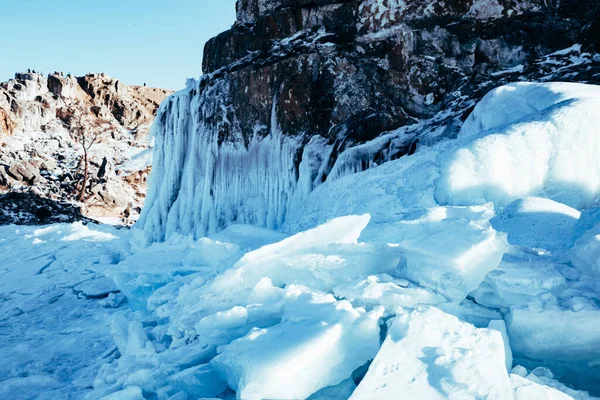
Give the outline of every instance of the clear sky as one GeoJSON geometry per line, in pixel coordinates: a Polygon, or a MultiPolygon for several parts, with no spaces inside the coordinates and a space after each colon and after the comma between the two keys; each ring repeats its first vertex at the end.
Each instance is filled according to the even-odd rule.
{"type": "Polygon", "coordinates": [[[213,36],[231,27],[235,19],[235,0],[0,0],[0,81],[9,80],[18,71],[24,71],[29,68],[48,73],[56,70],[81,75],[90,72],[103,72],[120,79],[125,83],[175,89],[184,88],[186,77],[200,77],[204,43],[213,36]]]}

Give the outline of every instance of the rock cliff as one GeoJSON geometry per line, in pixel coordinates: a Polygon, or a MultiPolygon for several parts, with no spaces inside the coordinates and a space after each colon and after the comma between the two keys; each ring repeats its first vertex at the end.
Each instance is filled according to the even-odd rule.
{"type": "Polygon", "coordinates": [[[250,223],[273,228],[280,227],[290,207],[323,181],[365,169],[415,151],[420,144],[454,136],[474,104],[490,89],[514,80],[599,82],[599,3],[593,0],[527,1],[489,0],[450,1],[360,0],[238,0],[237,21],[232,28],[209,41],[204,49],[203,77],[164,103],[155,126],[158,146],[155,162],[158,166],[148,206],[140,223],[157,240],[175,230],[201,235],[219,229],[232,222],[250,223]]]}
{"type": "Polygon", "coordinates": [[[50,209],[55,214],[56,209],[64,209],[67,220],[82,214],[70,212],[82,182],[82,133],[87,139],[98,136],[90,148],[89,177],[83,203],[78,204],[84,215],[94,218],[112,217],[113,221],[129,222],[136,219],[145,196],[146,178],[150,169],[147,132],[162,100],[172,92],[166,90],[146,87],[129,86],[104,74],[93,74],[77,77],[56,72],[47,76],[30,71],[16,74],[14,79],[0,83],[0,191],[13,193],[0,201],[4,216],[0,215],[0,223],[38,221],[36,218],[12,218],[10,208],[16,198],[15,192],[27,192],[20,204],[30,204],[31,211],[19,207],[23,215],[35,215],[39,209],[50,209]],[[55,201],[57,206],[49,207],[50,201],[55,201]]]}

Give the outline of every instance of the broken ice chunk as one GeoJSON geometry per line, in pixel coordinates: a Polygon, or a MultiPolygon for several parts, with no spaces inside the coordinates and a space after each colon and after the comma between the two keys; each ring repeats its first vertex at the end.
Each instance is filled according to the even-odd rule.
{"type": "Polygon", "coordinates": [[[352,400],[393,399],[403,398],[432,400],[477,398],[484,399],[512,399],[512,390],[505,364],[505,352],[501,334],[495,330],[477,328],[439,310],[432,307],[420,307],[409,313],[399,314],[393,321],[386,339],[364,378],[350,399],[352,400]]]}
{"type": "Polygon", "coordinates": [[[509,338],[507,331],[506,324],[504,320],[491,320],[488,327],[501,333],[505,349],[505,355],[507,371],[510,372],[512,369],[513,358],[509,338]]]}
{"type": "Polygon", "coordinates": [[[380,274],[358,279],[338,286],[333,289],[336,296],[342,297],[352,302],[353,304],[373,306],[379,305],[384,306],[388,313],[394,313],[399,306],[408,308],[412,308],[424,304],[435,305],[446,301],[444,297],[429,290],[415,285],[410,286],[408,281],[396,279],[386,274],[380,274]]]}
{"type": "Polygon", "coordinates": [[[427,215],[420,219],[412,221],[402,221],[397,225],[396,238],[406,259],[404,271],[407,278],[436,291],[452,301],[458,303],[465,299],[468,293],[477,288],[488,273],[497,267],[508,248],[506,234],[497,232],[489,225],[489,219],[494,215],[491,203],[484,206],[470,207],[439,207],[431,209],[427,215]]]}
{"type": "Polygon", "coordinates": [[[514,390],[515,400],[594,400],[595,398],[590,396],[587,392],[574,390],[555,380],[551,372],[545,368],[537,368],[528,374],[527,370],[522,366],[518,366],[513,369],[511,376],[511,380],[514,390]]]}
{"type": "Polygon", "coordinates": [[[507,309],[513,306],[526,305],[533,302],[536,298],[548,293],[565,284],[566,280],[553,262],[542,259],[527,259],[517,260],[503,260],[497,268],[487,275],[481,286],[471,293],[477,303],[489,307],[507,309]]]}
{"type": "MultiPolygon", "coordinates": [[[[570,251],[571,261],[575,268],[582,273],[598,277],[600,277],[600,223],[597,223],[587,231],[582,232],[570,251]]],[[[595,210],[596,214],[599,210],[595,210]]]]}
{"type": "Polygon", "coordinates": [[[119,292],[119,290],[116,286],[112,280],[106,277],[101,277],[86,281],[76,286],[75,286],[74,290],[80,293],[87,298],[102,298],[106,297],[110,294],[119,292]]]}
{"type": "Polygon", "coordinates": [[[517,309],[511,311],[506,320],[512,349],[516,357],[524,357],[534,360],[542,360],[548,363],[563,363],[568,364],[570,370],[580,370],[580,375],[585,371],[593,375],[594,373],[589,367],[594,360],[600,359],[600,349],[598,345],[600,341],[600,310],[587,310],[576,312],[569,310],[554,309],[534,310],[517,309]]]}
{"type": "Polygon", "coordinates": [[[236,340],[222,348],[222,353],[212,360],[211,364],[222,379],[226,380],[231,388],[237,391],[238,399],[295,399],[306,398],[321,389],[338,384],[349,378],[353,371],[374,357],[379,347],[379,326],[378,321],[383,311],[380,307],[375,312],[367,313],[361,309],[354,309],[348,301],[337,301],[330,295],[314,293],[305,293],[287,306],[281,323],[266,329],[255,329],[243,338],[236,340]]]}
{"type": "Polygon", "coordinates": [[[170,384],[175,388],[184,392],[192,396],[196,396],[201,398],[206,397],[213,397],[218,395],[227,389],[226,383],[220,380],[211,366],[207,364],[192,367],[175,374],[168,379],[170,384]]]}

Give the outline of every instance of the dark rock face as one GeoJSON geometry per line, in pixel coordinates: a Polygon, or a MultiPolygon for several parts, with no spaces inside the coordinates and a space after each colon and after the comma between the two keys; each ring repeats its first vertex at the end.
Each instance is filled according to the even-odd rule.
{"type": "Polygon", "coordinates": [[[579,43],[592,52],[598,46],[599,2],[590,0],[546,1],[541,0],[521,1],[498,0],[440,1],[359,0],[347,1],[269,0],[238,0],[238,20],[235,26],[207,43],[203,65],[205,76],[201,83],[201,89],[228,81],[219,91],[230,106],[231,126],[219,126],[221,140],[232,140],[231,131],[239,128],[244,139],[256,134],[256,126],[263,126],[262,135],[270,131],[270,117],[274,101],[278,121],[284,134],[312,136],[317,134],[348,145],[372,139],[381,133],[436,114],[461,96],[470,95],[480,83],[499,80],[493,73],[519,66],[525,71],[541,56],[579,43]]]}

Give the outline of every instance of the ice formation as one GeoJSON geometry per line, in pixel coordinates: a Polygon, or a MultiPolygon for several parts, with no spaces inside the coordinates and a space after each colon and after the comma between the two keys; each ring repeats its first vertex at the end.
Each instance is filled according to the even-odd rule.
{"type": "Polygon", "coordinates": [[[336,385],[351,377],[352,372],[373,359],[379,348],[379,326],[378,322],[381,312],[376,308],[370,314],[361,309],[354,309],[348,301],[337,301],[331,296],[314,295],[307,292],[286,306],[281,323],[272,327],[261,329],[254,329],[245,336],[223,347],[222,351],[211,363],[217,371],[237,393],[239,398],[250,399],[303,399],[326,387],[336,385]]]}
{"type": "Polygon", "coordinates": [[[228,108],[217,99],[215,105],[208,100],[221,98],[212,92],[220,90],[218,86],[198,94],[196,86],[190,86],[174,95],[162,104],[151,132],[155,138],[152,175],[149,184],[150,188],[145,207],[139,223],[152,240],[162,240],[174,233],[190,234],[197,238],[217,231],[233,223],[254,225],[275,229],[282,225],[296,189],[297,179],[296,156],[299,150],[299,144],[296,139],[284,136],[277,123],[275,108],[272,112],[270,132],[266,137],[261,137],[257,132],[247,145],[238,137],[224,143],[220,132],[209,124],[211,113],[223,114],[214,111],[228,108]]]}
{"type": "Polygon", "coordinates": [[[431,209],[427,215],[417,220],[399,222],[394,236],[398,242],[406,263],[402,274],[408,278],[445,296],[452,301],[461,302],[468,294],[479,286],[487,274],[497,267],[508,247],[505,235],[497,232],[490,226],[489,221],[494,209],[489,205],[468,208],[454,207],[439,207],[431,209]]]}
{"type": "Polygon", "coordinates": [[[512,389],[505,365],[504,345],[501,333],[490,329],[479,329],[435,308],[419,307],[408,314],[400,309],[392,323],[386,339],[364,378],[350,399],[354,400],[369,399],[396,399],[400,395],[416,399],[481,398],[492,399],[511,399],[512,389]]]}
{"type": "Polygon", "coordinates": [[[517,199],[532,195],[541,195],[576,208],[591,207],[600,191],[600,164],[596,155],[600,148],[600,135],[595,115],[600,103],[600,92],[597,87],[578,84],[536,84],[520,83],[497,89],[486,95],[464,126],[459,137],[472,140],[455,151],[446,153],[442,159],[442,175],[438,182],[436,197],[440,203],[458,205],[476,204],[486,200],[504,206],[517,199]]]}

